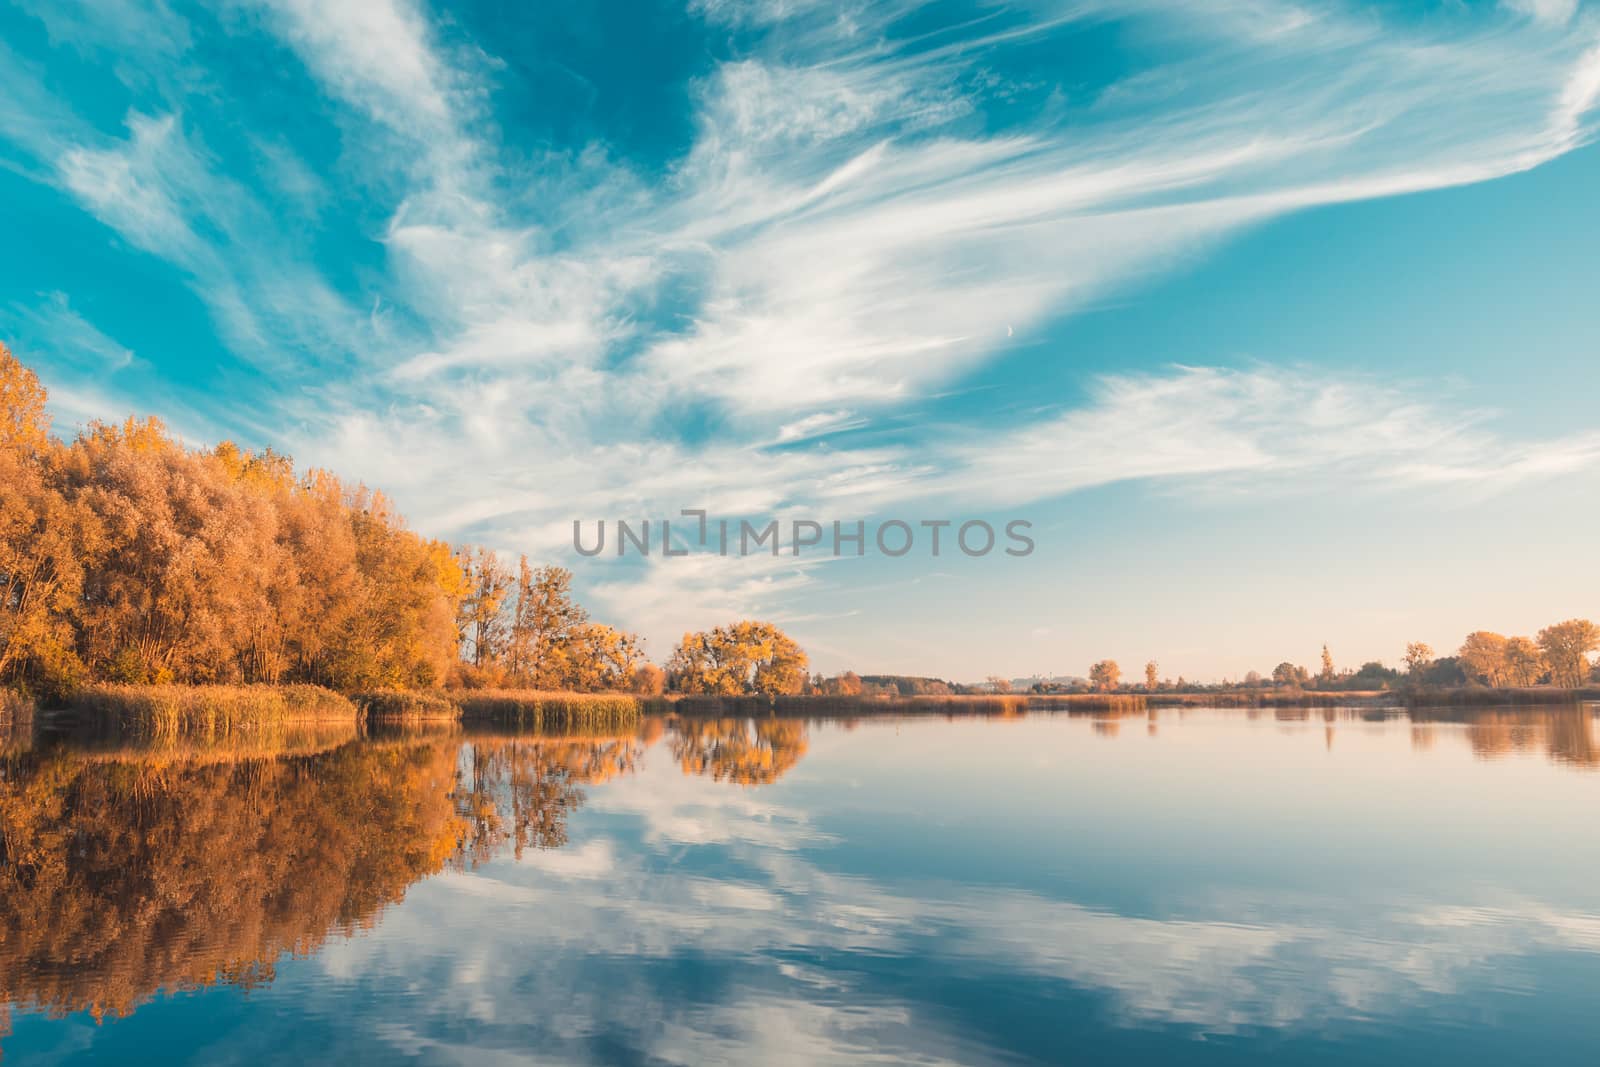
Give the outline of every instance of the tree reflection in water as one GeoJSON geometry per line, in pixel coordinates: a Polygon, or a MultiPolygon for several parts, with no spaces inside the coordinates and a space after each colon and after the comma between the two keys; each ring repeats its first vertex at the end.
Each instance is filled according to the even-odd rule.
{"type": "Polygon", "coordinates": [[[632,772],[641,750],[636,740],[451,739],[352,742],[321,753],[270,758],[187,753],[176,759],[146,752],[16,747],[0,759],[0,1033],[7,1032],[10,1007],[56,1015],[125,1016],[160,993],[226,984],[249,988],[273,981],[280,957],[313,955],[328,939],[368,927],[416,881],[442,870],[475,867],[504,849],[553,848],[567,842],[567,815],[584,801],[581,785],[632,772]]]}
{"type": "Polygon", "coordinates": [[[527,848],[559,848],[567,843],[567,818],[586,799],[579,785],[600,783],[635,771],[642,749],[634,738],[587,741],[552,741],[478,736],[462,749],[461,785],[456,797],[456,809],[463,822],[464,835],[453,858],[458,865],[476,866],[493,858],[508,846],[519,861],[527,848]]]}
{"type": "Polygon", "coordinates": [[[668,726],[670,752],[687,774],[708,775],[716,780],[748,785],[769,784],[775,782],[796,765],[808,750],[807,727],[805,721],[790,719],[758,719],[728,718],[707,720],[675,718],[668,726]]]}

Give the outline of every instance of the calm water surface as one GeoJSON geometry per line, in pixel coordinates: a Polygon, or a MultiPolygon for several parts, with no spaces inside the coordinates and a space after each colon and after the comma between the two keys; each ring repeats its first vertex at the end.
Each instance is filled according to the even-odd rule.
{"type": "Polygon", "coordinates": [[[1479,713],[1163,711],[1158,715],[832,721],[648,721],[638,736],[604,739],[509,737],[287,738],[285,755],[15,742],[0,760],[0,1045],[6,1062],[835,1063],[1415,1063],[1600,1063],[1600,761],[1591,709],[1479,713]]]}

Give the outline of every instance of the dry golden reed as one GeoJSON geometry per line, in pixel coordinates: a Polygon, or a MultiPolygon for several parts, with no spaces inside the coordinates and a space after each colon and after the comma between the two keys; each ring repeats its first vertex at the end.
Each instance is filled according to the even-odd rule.
{"type": "Polygon", "coordinates": [[[459,693],[455,698],[461,707],[463,721],[469,723],[489,723],[545,732],[601,732],[630,730],[639,722],[643,702],[639,697],[627,694],[605,693],[567,693],[526,690],[476,690],[459,693]]]}
{"type": "Polygon", "coordinates": [[[325,721],[356,722],[356,708],[348,699],[327,689],[306,685],[277,686],[93,685],[79,690],[70,701],[69,710],[90,724],[103,726],[132,736],[219,739],[235,734],[278,728],[286,724],[325,721]]]}
{"type": "Polygon", "coordinates": [[[376,719],[397,720],[457,720],[462,712],[459,704],[445,695],[433,692],[388,689],[356,694],[351,698],[369,722],[376,719]]]}

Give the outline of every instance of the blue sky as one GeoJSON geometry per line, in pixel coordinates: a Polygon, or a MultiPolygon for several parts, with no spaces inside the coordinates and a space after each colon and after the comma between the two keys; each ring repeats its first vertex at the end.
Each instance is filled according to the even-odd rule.
{"type": "Polygon", "coordinates": [[[823,667],[950,675],[1081,673],[1101,655],[1201,678],[1314,660],[1324,640],[1343,664],[1398,656],[1407,639],[1451,649],[1474,627],[1519,632],[1600,608],[1600,582],[1587,562],[1600,434],[1593,426],[1596,265],[1600,13],[1564,0],[1472,4],[1176,3],[617,3],[565,6],[232,2],[207,8],[126,1],[101,4],[0,3],[0,332],[50,386],[60,429],[133,411],[161,413],[187,440],[266,444],[389,490],[421,531],[575,566],[597,615],[644,632],[659,658],[682,631],[753,613],[787,625],[823,667]],[[685,506],[750,517],[1032,520],[1039,549],[1027,558],[577,560],[571,521],[672,515],[685,506]]]}

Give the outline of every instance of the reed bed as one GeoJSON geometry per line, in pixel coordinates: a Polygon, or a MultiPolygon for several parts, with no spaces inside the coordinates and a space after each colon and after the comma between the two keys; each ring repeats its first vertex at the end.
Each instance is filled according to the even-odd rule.
{"type": "Polygon", "coordinates": [[[644,702],[637,696],[611,693],[568,693],[513,690],[474,690],[461,692],[455,698],[460,707],[463,723],[471,725],[489,724],[545,733],[586,733],[625,732],[637,728],[644,702]]]}
{"type": "Polygon", "coordinates": [[[76,692],[67,710],[84,724],[116,729],[128,736],[181,737],[213,741],[236,735],[269,732],[291,723],[356,721],[356,708],[346,697],[316,686],[145,686],[93,685],[76,692]]]}
{"type": "Polygon", "coordinates": [[[1025,697],[1028,709],[1045,711],[1064,710],[1071,712],[1125,714],[1145,711],[1153,703],[1145,694],[1109,693],[1079,693],[1075,694],[1032,694],[1025,697]]]}
{"type": "Polygon", "coordinates": [[[1404,698],[1408,706],[1421,708],[1432,707],[1497,707],[1528,705],[1570,705],[1600,701],[1600,688],[1590,687],[1571,689],[1543,686],[1528,688],[1498,688],[1470,687],[1422,690],[1406,694],[1404,698]]]}
{"type": "Polygon", "coordinates": [[[769,696],[673,696],[650,699],[644,709],[651,714],[676,714],[688,717],[734,717],[763,716],[796,717],[821,716],[853,718],[879,716],[934,715],[957,716],[1020,716],[1029,712],[1061,710],[1101,713],[1128,713],[1146,710],[1145,697],[1134,694],[1068,694],[1048,695],[1013,694],[975,695],[863,696],[787,695],[769,696]]]}
{"type": "Polygon", "coordinates": [[[1317,708],[1376,707],[1399,707],[1404,700],[1401,693],[1390,691],[1332,691],[1322,692],[1263,690],[1226,690],[1210,693],[1155,693],[1143,698],[1153,707],[1242,708],[1312,707],[1317,708]]]}
{"type": "Polygon", "coordinates": [[[462,714],[459,703],[442,694],[422,691],[380,690],[353,695],[352,699],[368,722],[378,720],[401,721],[457,721],[462,714]]]}
{"type": "Polygon", "coordinates": [[[727,696],[685,694],[650,698],[645,704],[645,710],[651,714],[721,717],[771,716],[774,712],[778,701],[786,699],[807,699],[774,697],[769,695],[727,696]]]}
{"type": "Polygon", "coordinates": [[[775,698],[774,711],[783,716],[825,715],[851,717],[883,715],[1019,716],[1029,711],[1030,703],[1024,695],[971,695],[880,697],[782,696],[775,698]]]}
{"type": "Polygon", "coordinates": [[[643,710],[651,715],[681,715],[696,718],[782,717],[791,718],[815,717],[862,718],[882,715],[1023,715],[1031,710],[1081,710],[1085,712],[1142,712],[1147,706],[1142,695],[1123,693],[1067,693],[1037,696],[1025,692],[960,696],[733,696],[662,696],[646,699],[643,710]]]}

